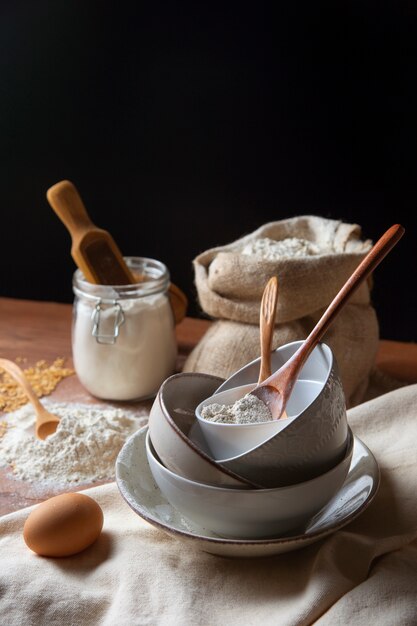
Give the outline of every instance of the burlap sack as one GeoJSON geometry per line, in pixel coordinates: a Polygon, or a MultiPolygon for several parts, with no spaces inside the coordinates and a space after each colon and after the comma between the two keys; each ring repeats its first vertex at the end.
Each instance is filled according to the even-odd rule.
{"type": "MultiPolygon", "coordinates": [[[[288,342],[305,338],[332,299],[371,247],[371,242],[360,240],[361,231],[360,226],[314,216],[303,216],[266,224],[250,234],[228,245],[211,249],[197,256],[193,262],[199,302],[205,313],[216,320],[185,362],[184,371],[199,371],[227,378],[246,363],[260,355],[259,332],[259,317],[260,303],[264,287],[271,276],[277,275],[279,279],[279,293],[273,349],[288,342]],[[278,241],[291,237],[308,240],[326,250],[326,254],[269,260],[254,255],[242,255],[241,251],[246,244],[256,239],[266,237],[278,241]]],[[[379,332],[376,314],[370,302],[370,288],[368,280],[357,290],[335,321],[323,340],[331,346],[338,362],[348,406],[359,403],[365,393],[378,346],[379,332]]]]}

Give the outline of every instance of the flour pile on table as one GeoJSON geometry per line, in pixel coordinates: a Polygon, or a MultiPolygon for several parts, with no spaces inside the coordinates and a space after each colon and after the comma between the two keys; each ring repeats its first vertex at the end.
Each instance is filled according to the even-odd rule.
{"type": "Polygon", "coordinates": [[[147,415],[138,415],[121,409],[95,406],[47,403],[48,410],[61,418],[55,433],[43,441],[35,438],[34,431],[35,415],[32,406],[28,404],[6,417],[7,428],[0,439],[0,465],[6,465],[11,467],[16,478],[31,482],[37,482],[59,484],[81,484],[114,478],[116,458],[126,439],[147,421],[147,415]]]}

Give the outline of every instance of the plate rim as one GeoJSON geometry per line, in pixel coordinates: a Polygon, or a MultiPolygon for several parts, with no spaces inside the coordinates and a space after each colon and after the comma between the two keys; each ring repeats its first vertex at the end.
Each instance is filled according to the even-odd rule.
{"type": "MultiPolygon", "coordinates": [[[[282,545],[310,543],[317,541],[335,532],[350,523],[365,511],[373,501],[379,490],[381,474],[378,462],[370,449],[357,435],[353,434],[354,442],[359,441],[373,461],[375,466],[374,484],[367,498],[359,507],[344,518],[324,529],[301,534],[283,537],[273,537],[254,539],[246,539],[213,537],[175,528],[156,519],[148,513],[146,509],[131,498],[125,496],[123,485],[127,482],[119,476],[119,458],[124,448],[135,438],[145,433],[149,425],[145,425],[129,437],[120,451],[116,461],[116,483],[121,496],[132,510],[144,520],[167,534],[197,542],[206,542],[216,545],[239,546],[261,546],[282,545]]],[[[156,483],[154,484],[158,492],[166,500],[156,483]]],[[[176,508],[167,501],[170,506],[176,508]]]]}

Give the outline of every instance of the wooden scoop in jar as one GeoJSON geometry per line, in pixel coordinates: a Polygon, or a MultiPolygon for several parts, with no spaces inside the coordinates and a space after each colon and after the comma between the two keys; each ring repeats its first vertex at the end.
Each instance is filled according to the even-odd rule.
{"type": "MultiPolygon", "coordinates": [[[[62,180],[47,190],[47,199],[52,208],[67,228],[72,238],[71,254],[76,264],[85,276],[86,280],[94,284],[109,285],[119,285],[134,284],[138,281],[125,262],[120,250],[109,232],[94,225],[90,218],[75,186],[69,180],[62,180]]],[[[184,293],[172,283],[169,288],[170,301],[176,324],[184,318],[187,306],[187,299],[184,293]]]]}
{"type": "Polygon", "coordinates": [[[300,371],[308,357],[347,302],[351,295],[378,265],[397,243],[404,233],[404,228],[398,224],[392,226],[378,241],[362,261],[330,304],[312,331],[292,357],[276,372],[264,381],[257,385],[250,393],[262,400],[270,409],[273,419],[278,419],[283,416],[284,411],[300,371]]]}
{"type": "Polygon", "coordinates": [[[25,392],[35,411],[36,415],[35,433],[37,438],[43,440],[47,437],[55,432],[59,422],[60,418],[46,410],[39,400],[21,368],[15,363],[7,359],[0,358],[0,368],[3,369],[18,382],[25,392]]]}

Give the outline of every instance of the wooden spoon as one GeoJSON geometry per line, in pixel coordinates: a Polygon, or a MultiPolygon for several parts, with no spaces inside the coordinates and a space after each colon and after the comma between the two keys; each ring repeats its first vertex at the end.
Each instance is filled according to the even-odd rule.
{"type": "MultiPolygon", "coordinates": [[[[85,276],[86,280],[94,284],[109,285],[114,286],[132,284],[139,282],[128,267],[118,246],[109,232],[94,225],[89,216],[76,187],[69,180],[64,180],[57,183],[47,191],[47,199],[52,208],[67,228],[72,238],[71,254],[76,264],[85,276]]],[[[171,283],[169,290],[170,301],[176,323],[180,322],[185,316],[187,305],[187,299],[184,293],[177,287],[171,283]]]]}
{"type": "Polygon", "coordinates": [[[35,410],[36,416],[35,434],[37,438],[43,440],[47,437],[55,432],[58,424],[60,422],[60,418],[46,410],[39,400],[21,368],[14,362],[6,359],[0,358],[0,368],[4,369],[5,371],[19,383],[24,390],[35,410]]]}
{"type": "MultiPolygon", "coordinates": [[[[264,290],[261,303],[260,316],[260,332],[261,358],[258,385],[271,376],[271,347],[273,335],[278,297],[278,277],[272,277],[268,282],[264,290]]],[[[288,417],[284,409],[281,419],[284,419],[288,417]]]]}
{"type": "Polygon", "coordinates": [[[258,385],[271,376],[271,346],[274,328],[278,294],[278,279],[274,275],[268,282],[264,290],[261,303],[260,314],[260,336],[261,356],[258,385]]]}
{"type": "Polygon", "coordinates": [[[273,419],[279,419],[283,413],[299,373],[307,358],[328,329],[338,314],[345,305],[352,294],[377,266],[396,244],[404,233],[404,228],[398,224],[392,226],[378,241],[362,261],[330,304],[316,325],[300,347],[288,361],[276,372],[263,382],[258,384],[251,393],[261,399],[270,409],[273,419]]]}

